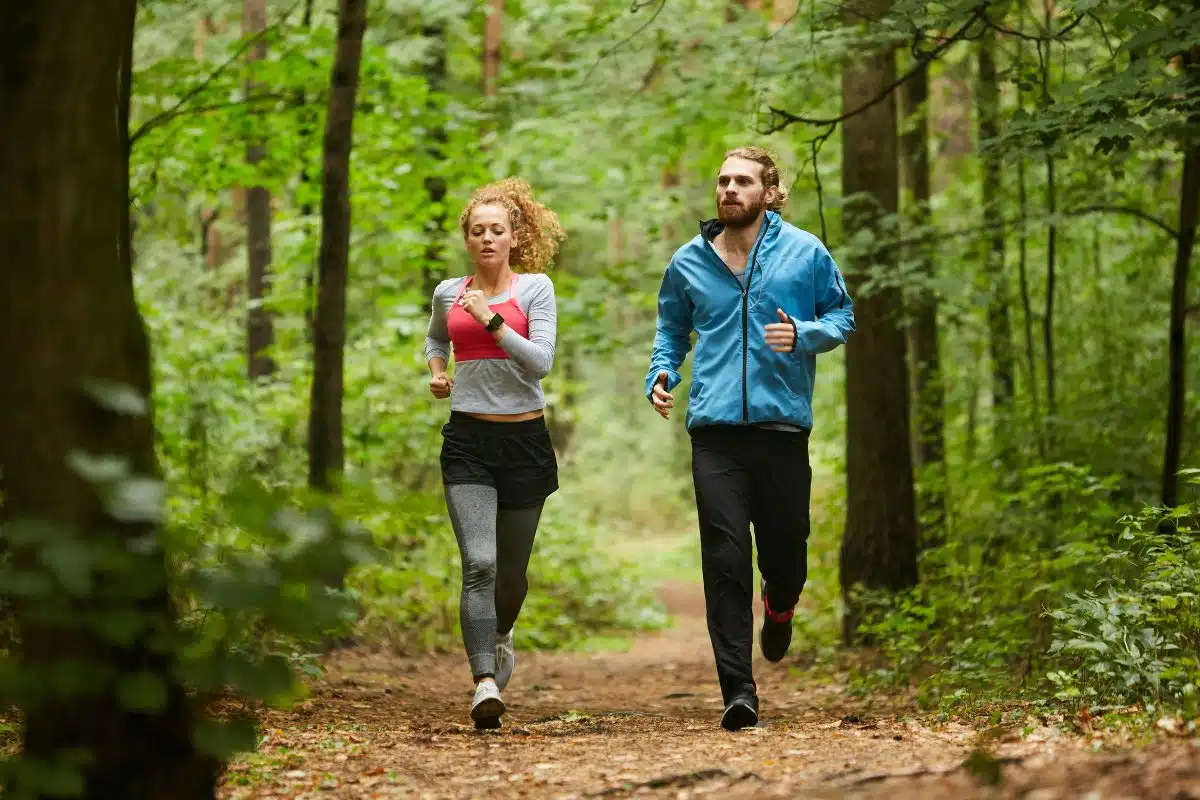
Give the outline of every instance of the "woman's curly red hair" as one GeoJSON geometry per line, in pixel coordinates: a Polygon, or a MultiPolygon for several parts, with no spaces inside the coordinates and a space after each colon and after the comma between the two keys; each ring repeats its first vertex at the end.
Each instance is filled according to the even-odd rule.
{"type": "Polygon", "coordinates": [[[529,184],[520,178],[509,178],[480,187],[475,191],[460,215],[459,223],[465,237],[469,227],[471,215],[476,208],[485,205],[501,206],[508,212],[514,242],[509,261],[511,268],[523,272],[544,272],[552,262],[560,242],[566,238],[566,234],[554,212],[536,200],[529,184]]]}

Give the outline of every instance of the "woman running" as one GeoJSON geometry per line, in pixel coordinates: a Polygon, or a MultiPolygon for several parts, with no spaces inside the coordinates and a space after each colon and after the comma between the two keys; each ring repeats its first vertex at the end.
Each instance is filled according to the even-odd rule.
{"type": "Polygon", "coordinates": [[[558,488],[556,460],[543,415],[545,402],[540,383],[553,364],[556,333],[556,303],[552,281],[544,274],[565,234],[555,214],[536,201],[527,182],[511,178],[476,190],[459,219],[473,267],[472,275],[441,282],[435,290],[425,349],[432,395],[440,399],[451,398],[450,420],[442,429],[441,469],[447,505],[462,559],[460,617],[463,639],[476,688],[470,714],[478,728],[497,728],[506,709],[501,694],[514,670],[513,627],[527,593],[526,571],[544,500],[558,488]],[[453,350],[455,376],[446,371],[453,350]]]}

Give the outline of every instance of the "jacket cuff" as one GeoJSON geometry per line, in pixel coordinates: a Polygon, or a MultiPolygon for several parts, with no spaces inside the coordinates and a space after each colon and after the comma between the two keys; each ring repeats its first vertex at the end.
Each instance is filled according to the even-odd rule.
{"type": "Polygon", "coordinates": [[[653,388],[657,381],[658,372],[663,371],[667,372],[667,379],[664,387],[669,393],[683,380],[677,371],[668,369],[664,370],[656,369],[651,371],[646,380],[644,389],[644,395],[649,402],[652,402],[653,388]]]}

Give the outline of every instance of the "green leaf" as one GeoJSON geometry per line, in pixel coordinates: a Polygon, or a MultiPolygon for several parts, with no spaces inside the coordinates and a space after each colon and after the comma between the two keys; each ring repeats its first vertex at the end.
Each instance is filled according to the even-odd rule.
{"type": "Polygon", "coordinates": [[[226,722],[210,719],[203,719],[196,724],[193,731],[193,739],[197,748],[221,760],[226,760],[238,753],[253,750],[258,742],[254,725],[246,720],[237,720],[226,722]]]}
{"type": "Polygon", "coordinates": [[[34,789],[38,796],[67,798],[82,796],[85,787],[82,773],[78,767],[61,758],[55,762],[36,760],[22,760],[16,764],[16,783],[18,788],[34,789]]]}
{"type": "Polygon", "coordinates": [[[146,617],[142,612],[131,610],[113,610],[99,613],[95,616],[92,623],[99,634],[112,643],[119,645],[129,645],[146,626],[146,617]]]}
{"type": "Polygon", "coordinates": [[[118,679],[117,686],[118,697],[125,708],[133,711],[156,712],[163,710],[167,703],[167,688],[165,680],[159,675],[146,671],[123,675],[118,679]]]}
{"type": "Polygon", "coordinates": [[[162,481],[143,476],[133,476],[119,482],[107,498],[107,510],[115,518],[124,522],[136,522],[161,523],[165,513],[165,486],[162,481]]]}
{"type": "Polygon", "coordinates": [[[107,485],[120,480],[129,474],[129,460],[121,456],[109,455],[96,456],[80,451],[73,451],[68,456],[68,465],[81,477],[93,485],[107,485]]]}
{"type": "Polygon", "coordinates": [[[135,389],[127,384],[97,379],[84,381],[83,391],[99,405],[113,412],[133,416],[145,416],[149,407],[145,397],[135,389]]]}
{"type": "Polygon", "coordinates": [[[87,595],[91,590],[91,570],[92,562],[90,550],[83,542],[68,540],[60,540],[47,543],[41,550],[40,555],[41,561],[51,570],[62,585],[68,592],[77,596],[87,595]]]}

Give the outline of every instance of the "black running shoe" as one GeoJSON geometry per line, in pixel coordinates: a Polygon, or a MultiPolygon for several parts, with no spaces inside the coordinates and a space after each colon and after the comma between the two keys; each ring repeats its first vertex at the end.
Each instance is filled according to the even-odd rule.
{"type": "Polygon", "coordinates": [[[748,685],[735,693],[725,709],[721,721],[721,725],[725,730],[736,731],[744,728],[758,726],[758,699],[752,685],[748,685]]]}
{"type": "Polygon", "coordinates": [[[792,620],[794,613],[794,607],[783,611],[775,611],[768,607],[766,585],[764,580],[761,584],[761,594],[764,607],[764,616],[760,634],[760,647],[765,658],[771,662],[779,662],[787,653],[790,646],[792,631],[792,620]]]}

